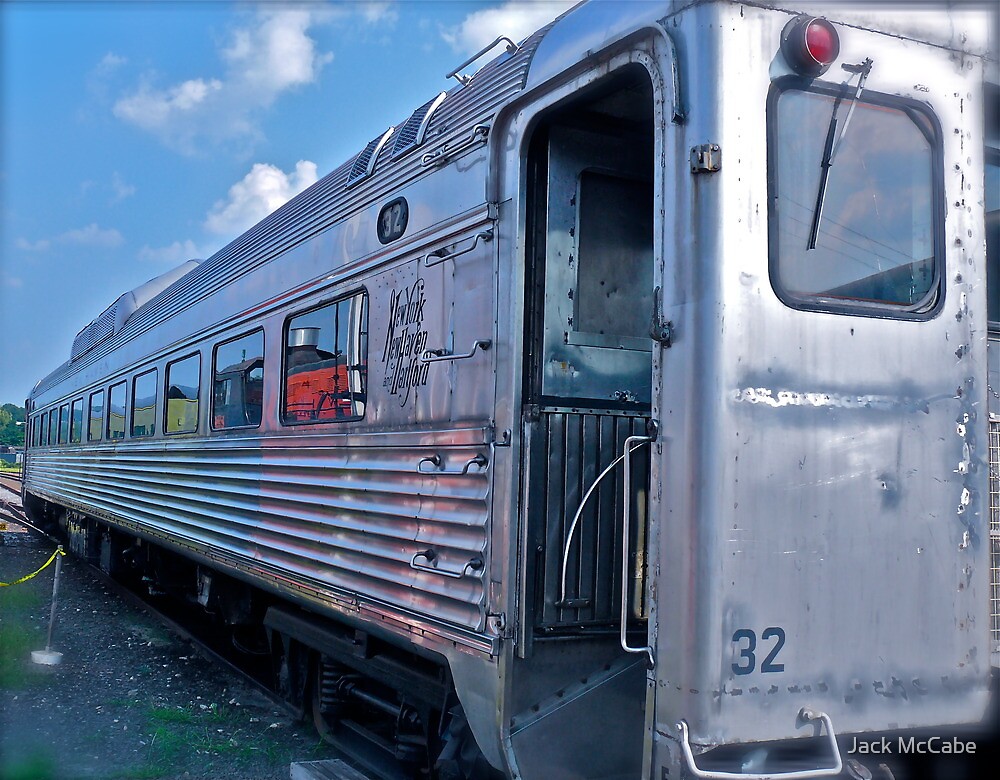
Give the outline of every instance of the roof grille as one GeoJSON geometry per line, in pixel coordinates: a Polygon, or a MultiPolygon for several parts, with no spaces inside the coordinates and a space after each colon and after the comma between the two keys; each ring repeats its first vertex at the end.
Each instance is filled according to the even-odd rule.
{"type": "Polygon", "coordinates": [[[352,186],[368,177],[373,173],[379,153],[394,132],[395,128],[391,126],[385,133],[369,142],[359,155],[355,159],[352,165],[348,180],[348,186],[352,186]]]}
{"type": "Polygon", "coordinates": [[[97,318],[80,331],[75,338],[71,350],[71,361],[75,360],[106,339],[113,335],[118,305],[118,300],[97,318]]]}
{"type": "Polygon", "coordinates": [[[441,93],[414,111],[396,134],[391,154],[393,158],[401,155],[422,144],[433,113],[444,101],[447,96],[446,91],[441,93]]]}

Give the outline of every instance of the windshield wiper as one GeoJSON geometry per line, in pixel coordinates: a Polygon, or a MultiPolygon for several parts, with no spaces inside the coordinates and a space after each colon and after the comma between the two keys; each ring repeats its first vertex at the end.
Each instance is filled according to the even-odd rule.
{"type": "MultiPolygon", "coordinates": [[[[838,137],[837,130],[837,115],[841,104],[842,96],[838,97],[833,108],[828,129],[821,166],[821,173],[818,192],[806,250],[815,250],[826,196],[829,174],[836,154],[844,138],[858,101],[873,65],[872,59],[868,58],[858,65],[843,64],[842,68],[852,74],[860,74],[857,88],[852,98],[846,119],[838,137]]],[[[850,78],[843,86],[848,86],[850,78]]]]}

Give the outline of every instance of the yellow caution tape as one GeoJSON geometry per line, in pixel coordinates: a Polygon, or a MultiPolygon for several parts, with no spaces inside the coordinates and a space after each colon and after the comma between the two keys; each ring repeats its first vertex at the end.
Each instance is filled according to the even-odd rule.
{"type": "Polygon", "coordinates": [[[12,582],[0,582],[0,587],[5,587],[20,584],[35,577],[50,565],[55,560],[57,556],[62,556],[66,554],[60,546],[55,551],[47,561],[36,571],[12,582]]]}

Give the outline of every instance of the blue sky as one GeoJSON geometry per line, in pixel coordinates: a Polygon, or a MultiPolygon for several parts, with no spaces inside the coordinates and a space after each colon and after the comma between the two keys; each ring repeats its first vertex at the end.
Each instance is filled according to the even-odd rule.
{"type": "Polygon", "coordinates": [[[219,2],[55,3],[6,1],[0,5],[0,403],[22,403],[36,381],[68,358],[74,334],[122,293],[192,257],[209,256],[296,193],[355,154],[378,132],[399,121],[436,93],[456,84],[443,76],[500,33],[519,39],[574,3],[570,2],[480,2],[397,0],[393,2],[223,3],[219,2]]]}

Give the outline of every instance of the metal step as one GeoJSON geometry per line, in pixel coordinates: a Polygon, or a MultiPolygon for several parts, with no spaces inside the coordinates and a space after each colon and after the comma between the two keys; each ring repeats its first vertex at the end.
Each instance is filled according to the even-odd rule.
{"type": "Polygon", "coordinates": [[[374,780],[371,776],[363,773],[339,759],[291,763],[290,776],[291,780],[374,780]]]}

